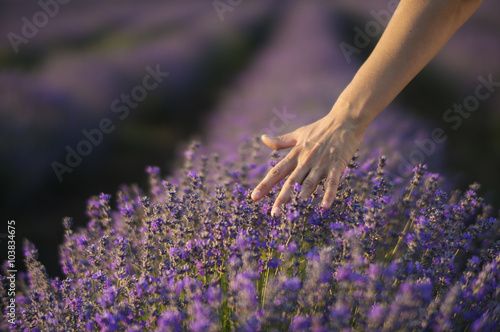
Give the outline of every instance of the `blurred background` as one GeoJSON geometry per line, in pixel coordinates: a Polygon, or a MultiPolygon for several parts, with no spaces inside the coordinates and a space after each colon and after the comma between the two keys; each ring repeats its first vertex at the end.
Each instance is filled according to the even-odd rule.
{"type": "MultiPolygon", "coordinates": [[[[63,5],[55,0],[29,1],[2,0],[0,4],[0,205],[1,234],[7,232],[7,220],[16,220],[18,263],[21,259],[22,238],[30,239],[39,249],[40,259],[51,275],[61,275],[58,263],[58,247],[62,240],[62,217],[72,216],[76,227],[86,225],[86,201],[102,192],[114,195],[121,185],[135,183],[147,189],[146,165],[160,166],[164,175],[172,174],[182,157],[182,152],[192,139],[199,139],[208,151],[230,156],[246,149],[244,139],[266,132],[278,135],[316,120],[328,112],[339,94],[372,50],[385,26],[384,17],[393,10],[390,0],[324,1],[209,1],[134,1],[74,0],[63,5]]],[[[499,1],[485,0],[478,11],[456,34],[449,43],[370,127],[361,148],[362,156],[386,154],[394,175],[407,177],[409,164],[420,160],[428,164],[431,171],[444,174],[451,189],[465,190],[474,180],[482,184],[481,195],[497,208],[500,204],[500,92],[498,87],[466,118],[447,123],[443,117],[446,111],[474,94],[481,82],[478,76],[500,82],[500,23],[496,17],[500,9],[499,1]],[[441,128],[448,138],[427,153],[414,142],[429,140],[435,128],[441,128]]],[[[6,250],[4,238],[2,242],[2,261],[6,250]]]]}

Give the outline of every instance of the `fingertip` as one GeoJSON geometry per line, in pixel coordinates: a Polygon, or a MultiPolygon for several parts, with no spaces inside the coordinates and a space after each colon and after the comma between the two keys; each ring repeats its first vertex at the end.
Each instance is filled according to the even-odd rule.
{"type": "Polygon", "coordinates": [[[337,175],[334,175],[327,179],[326,184],[326,191],[324,195],[323,200],[322,207],[323,205],[325,210],[330,208],[332,206],[337,194],[338,187],[339,183],[338,177],[335,176],[337,175]]]}
{"type": "Polygon", "coordinates": [[[271,215],[274,217],[279,218],[281,216],[281,212],[279,208],[280,207],[274,207],[271,212],[271,215]]]}
{"type": "Polygon", "coordinates": [[[266,141],[274,140],[273,139],[273,137],[272,137],[267,134],[262,134],[261,136],[261,140],[265,142],[266,141]]]}
{"type": "Polygon", "coordinates": [[[274,143],[274,137],[272,137],[266,134],[264,134],[261,137],[261,141],[262,139],[263,143],[272,148],[276,148],[276,145],[274,143]]]}
{"type": "Polygon", "coordinates": [[[333,200],[329,199],[326,197],[325,197],[321,204],[321,206],[323,210],[327,210],[330,209],[333,204],[333,200]]]}
{"type": "Polygon", "coordinates": [[[303,190],[299,193],[298,198],[300,200],[301,200],[305,201],[309,199],[311,197],[312,193],[306,192],[303,190]]]}
{"type": "Polygon", "coordinates": [[[271,148],[279,150],[288,148],[293,147],[296,143],[296,141],[291,134],[288,134],[280,136],[273,137],[266,134],[261,135],[261,139],[264,143],[265,144],[271,148]]]}
{"type": "Polygon", "coordinates": [[[261,199],[262,195],[262,194],[261,190],[254,190],[251,195],[251,198],[255,201],[257,201],[261,199]]]}

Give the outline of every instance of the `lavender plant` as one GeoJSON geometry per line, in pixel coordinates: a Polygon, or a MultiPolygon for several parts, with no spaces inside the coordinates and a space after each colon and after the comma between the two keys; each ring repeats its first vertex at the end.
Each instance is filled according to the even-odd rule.
{"type": "MultiPolygon", "coordinates": [[[[197,144],[193,144],[186,156],[184,168],[174,177],[162,178],[157,167],[147,167],[151,187],[147,193],[135,186],[123,187],[116,195],[114,208],[111,195],[103,194],[89,199],[87,213],[90,220],[85,228],[73,230],[70,217],[64,220],[66,235],[60,251],[60,261],[65,275],[63,279],[49,277],[37,259],[37,250],[30,242],[25,242],[26,276],[20,281],[18,298],[19,310],[13,330],[40,331],[122,330],[131,331],[257,331],[261,330],[322,331],[340,330],[369,331],[418,330],[447,330],[494,331],[499,319],[500,242],[492,242],[490,235],[499,230],[492,208],[477,195],[478,185],[472,185],[467,192],[449,194],[440,190],[439,175],[427,172],[425,166],[416,167],[412,180],[402,184],[387,181],[385,172],[386,160],[382,157],[362,167],[358,166],[355,157],[343,175],[335,203],[331,209],[323,212],[317,203],[323,191],[321,187],[306,201],[296,198],[301,185],[294,186],[294,199],[283,210],[282,218],[271,217],[269,211],[280,185],[259,202],[250,200],[251,189],[268,169],[259,165],[263,157],[256,147],[251,158],[235,163],[222,162],[215,154],[208,158],[197,154],[197,144]],[[475,241],[482,241],[482,245],[473,245],[475,241]]],[[[275,165],[279,156],[273,152],[270,165],[275,165]]],[[[3,301],[1,310],[6,313],[6,305],[3,301]]],[[[4,293],[6,279],[2,277],[4,293]]]]}

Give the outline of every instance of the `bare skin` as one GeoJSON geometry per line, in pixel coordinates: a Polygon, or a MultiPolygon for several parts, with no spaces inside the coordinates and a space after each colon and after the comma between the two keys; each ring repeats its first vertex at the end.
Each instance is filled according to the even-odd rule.
{"type": "Polygon", "coordinates": [[[429,62],[442,48],[461,25],[477,10],[483,0],[401,0],[383,35],[371,55],[360,68],[351,82],[341,94],[329,113],[318,121],[281,136],[276,137],[262,136],[263,143],[274,149],[284,149],[293,147],[289,154],[272,169],[253,191],[252,199],[259,200],[266,194],[280,181],[289,175],[273,206],[272,216],[280,217],[280,206],[288,203],[291,198],[292,188],[295,183],[302,184],[300,198],[307,199],[314,191],[322,179],[326,179],[326,191],[322,200],[322,208],[326,210],[331,207],[335,198],[341,174],[359,147],[367,127],[374,119],[429,62]]]}

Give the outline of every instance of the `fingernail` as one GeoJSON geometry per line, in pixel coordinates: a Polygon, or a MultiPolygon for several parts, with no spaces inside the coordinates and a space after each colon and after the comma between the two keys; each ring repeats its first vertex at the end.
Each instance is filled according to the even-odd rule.
{"type": "Polygon", "coordinates": [[[276,217],[280,217],[280,209],[278,207],[274,207],[272,210],[271,215],[272,213],[272,216],[276,217]]]}
{"type": "Polygon", "coordinates": [[[260,190],[255,190],[254,192],[253,190],[252,197],[255,200],[257,200],[261,198],[261,194],[262,194],[260,190]]]}

